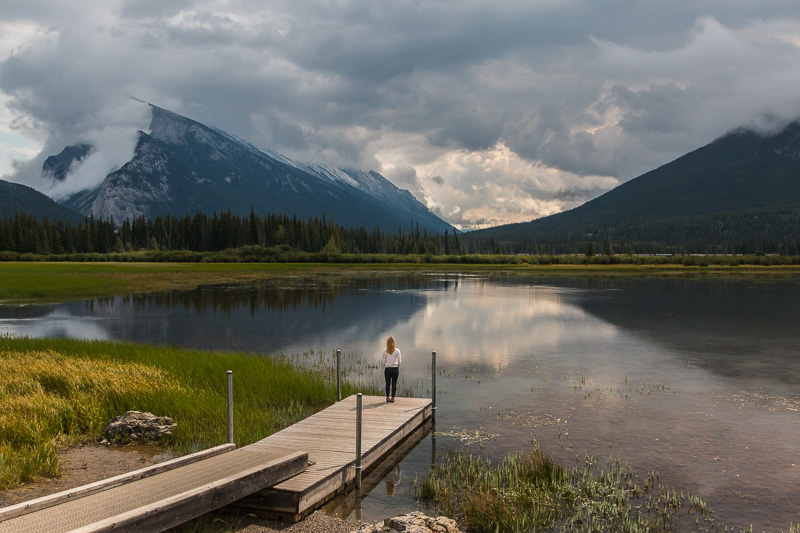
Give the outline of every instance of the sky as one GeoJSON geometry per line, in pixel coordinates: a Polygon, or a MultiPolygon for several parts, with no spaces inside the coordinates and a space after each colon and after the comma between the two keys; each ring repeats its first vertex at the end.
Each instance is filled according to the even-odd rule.
{"type": "Polygon", "coordinates": [[[464,230],[530,220],[569,209],[742,126],[769,131],[800,117],[800,11],[795,0],[675,0],[435,0],[168,0],[4,0],[0,8],[0,177],[31,185],[56,198],[93,186],[132,157],[137,130],[147,130],[148,118],[137,98],[174,111],[300,161],[379,171],[399,187],[407,189],[443,219],[464,230]],[[89,142],[98,148],[59,189],[40,179],[43,159],[76,142],[89,142]]]}

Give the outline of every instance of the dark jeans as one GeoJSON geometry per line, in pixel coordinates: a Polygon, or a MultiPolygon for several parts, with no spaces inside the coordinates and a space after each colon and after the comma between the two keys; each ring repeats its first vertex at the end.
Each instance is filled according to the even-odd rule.
{"type": "Polygon", "coordinates": [[[391,397],[394,398],[396,394],[398,375],[399,377],[399,367],[389,367],[384,370],[386,385],[386,398],[390,397],[390,385],[391,387],[391,397]]]}

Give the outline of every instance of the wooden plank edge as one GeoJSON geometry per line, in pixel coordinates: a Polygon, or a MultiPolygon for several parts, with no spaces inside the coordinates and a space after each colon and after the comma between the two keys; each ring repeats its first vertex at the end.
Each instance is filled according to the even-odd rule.
{"type": "Polygon", "coordinates": [[[20,503],[0,509],[0,522],[66,502],[71,501],[122,485],[126,483],[142,479],[202,460],[222,454],[236,449],[236,444],[228,443],[143,468],[99,481],[20,503]]]}
{"type": "Polygon", "coordinates": [[[116,531],[137,532],[163,531],[231,503],[247,495],[264,489],[306,470],[308,463],[307,452],[295,452],[286,456],[280,457],[266,463],[165,499],[74,530],[72,533],[107,533],[116,531]]]}
{"type": "MultiPolygon", "coordinates": [[[[330,475],[310,485],[298,494],[298,500],[296,512],[301,516],[305,516],[329,500],[331,495],[342,491],[354,482],[355,477],[354,460],[330,475]],[[338,488],[326,495],[332,485],[338,488]]],[[[373,448],[362,453],[362,476],[376,463],[393,449],[401,444],[406,437],[426,422],[433,415],[430,406],[422,409],[382,440],[373,448]]],[[[282,490],[277,487],[271,490],[282,490]]]]}
{"type": "MultiPolygon", "coordinates": [[[[353,460],[338,467],[317,481],[307,486],[301,491],[281,489],[272,487],[254,494],[231,506],[230,511],[245,511],[261,518],[281,520],[289,522],[298,522],[343,492],[354,483],[353,460]],[[280,499],[280,505],[274,500],[280,499]],[[320,497],[316,501],[313,497],[320,497]],[[304,499],[305,506],[301,503],[304,499]]],[[[432,418],[432,401],[429,398],[413,409],[417,411],[403,423],[375,444],[374,448],[362,454],[363,475],[366,475],[371,468],[402,445],[408,436],[422,429],[432,418]],[[393,445],[386,447],[387,442],[400,433],[400,437],[393,445]]],[[[263,446],[267,449],[270,444],[269,437],[250,446],[263,446]]]]}
{"type": "MultiPolygon", "coordinates": [[[[244,498],[222,509],[222,511],[233,514],[243,512],[264,519],[277,520],[293,523],[299,522],[315,511],[321,508],[350,488],[355,483],[351,479],[346,486],[341,486],[321,499],[312,507],[308,507],[302,512],[298,512],[299,507],[298,503],[300,494],[273,490],[268,488],[244,498]],[[276,502],[276,498],[280,498],[284,501],[276,502]]],[[[377,470],[383,469],[383,473],[380,478],[392,468],[385,463],[396,464],[416,448],[430,432],[432,428],[432,420],[429,416],[422,425],[416,427],[395,446],[363,472],[362,495],[366,486],[366,495],[379,483],[373,480],[373,484],[370,488],[370,479],[377,470]]]]}
{"type": "MultiPolygon", "coordinates": [[[[363,469],[367,469],[375,461],[383,456],[390,449],[407,435],[412,432],[418,427],[422,426],[427,419],[431,417],[432,413],[430,406],[424,408],[419,410],[402,424],[398,426],[392,431],[379,440],[370,448],[362,452],[362,463],[363,469]],[[395,439],[398,441],[387,447],[387,443],[395,439]]],[[[338,476],[340,472],[344,470],[353,469],[355,457],[331,472],[324,478],[313,483],[306,488],[302,493],[309,493],[313,491],[321,485],[325,484],[328,479],[338,476]]],[[[353,480],[355,476],[354,470],[351,475],[353,480]]],[[[278,486],[273,490],[281,490],[278,486]]]]}

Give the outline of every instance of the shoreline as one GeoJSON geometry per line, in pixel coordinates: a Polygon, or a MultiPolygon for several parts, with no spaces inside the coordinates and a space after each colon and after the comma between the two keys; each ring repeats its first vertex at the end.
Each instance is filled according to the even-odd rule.
{"type": "Polygon", "coordinates": [[[800,265],[710,265],[706,266],[673,264],[468,264],[446,263],[214,263],[144,262],[0,262],[0,305],[13,305],[54,303],[178,290],[191,290],[210,285],[255,283],[270,279],[285,278],[405,273],[446,275],[475,274],[605,278],[634,277],[742,277],[773,278],[800,277],[800,265]]]}

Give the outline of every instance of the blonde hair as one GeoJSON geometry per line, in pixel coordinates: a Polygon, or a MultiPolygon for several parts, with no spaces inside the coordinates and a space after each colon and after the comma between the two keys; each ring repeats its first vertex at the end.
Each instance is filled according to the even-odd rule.
{"type": "Polygon", "coordinates": [[[386,346],[387,353],[391,354],[395,351],[396,347],[396,343],[394,338],[393,336],[389,336],[386,342],[386,346]]]}

